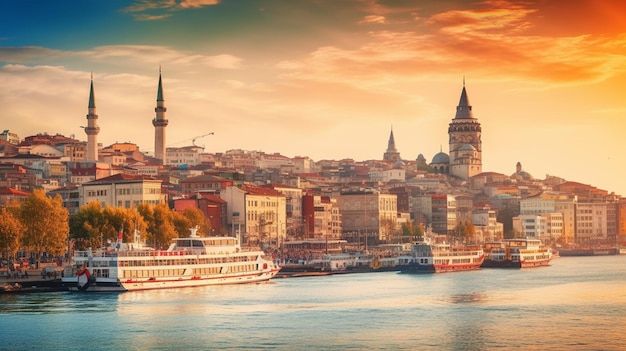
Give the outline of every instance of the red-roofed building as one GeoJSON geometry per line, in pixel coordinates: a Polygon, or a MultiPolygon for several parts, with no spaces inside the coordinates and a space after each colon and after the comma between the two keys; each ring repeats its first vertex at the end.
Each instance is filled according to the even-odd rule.
{"type": "Polygon", "coordinates": [[[3,207],[14,201],[20,202],[27,198],[30,194],[30,193],[19,190],[12,188],[2,187],[4,188],[0,188],[0,206],[3,207]]]}
{"type": "Polygon", "coordinates": [[[181,181],[180,184],[182,194],[191,195],[202,192],[206,192],[218,194],[223,189],[233,185],[233,181],[232,180],[212,175],[202,175],[196,176],[188,177],[181,181]]]}

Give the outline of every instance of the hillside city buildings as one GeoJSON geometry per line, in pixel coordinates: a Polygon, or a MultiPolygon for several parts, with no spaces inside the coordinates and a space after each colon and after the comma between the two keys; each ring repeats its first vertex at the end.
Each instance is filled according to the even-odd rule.
{"type": "Polygon", "coordinates": [[[418,226],[439,234],[453,234],[471,226],[474,230],[469,240],[479,242],[515,236],[536,237],[548,242],[587,244],[593,243],[624,244],[626,240],[626,199],[598,188],[547,175],[543,180],[532,177],[518,161],[510,175],[482,171],[482,127],[473,113],[464,83],[454,117],[448,127],[448,153],[438,152],[429,162],[421,153],[414,159],[402,159],[396,145],[392,129],[381,160],[356,161],[352,159],[315,161],[305,156],[291,157],[257,151],[235,150],[210,153],[193,142],[190,146],[166,147],[166,129],[168,125],[161,74],[159,70],[155,115],[152,123],[155,129],[155,155],[147,155],[131,142],[103,146],[96,140],[100,130],[97,120],[93,77],[90,84],[85,142],[71,136],[40,134],[21,138],[9,128],[0,134],[0,205],[27,197],[34,189],[43,188],[50,196],[59,195],[72,215],[89,202],[96,201],[103,206],[132,208],[141,203],[164,204],[177,211],[192,207],[199,208],[209,223],[213,234],[239,236],[246,245],[277,245],[296,240],[345,240],[350,243],[365,244],[400,243],[411,239],[402,229],[418,226]]]}

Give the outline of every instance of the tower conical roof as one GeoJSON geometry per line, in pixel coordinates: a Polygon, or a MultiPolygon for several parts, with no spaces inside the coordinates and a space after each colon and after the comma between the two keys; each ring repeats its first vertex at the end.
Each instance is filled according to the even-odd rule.
{"type": "Polygon", "coordinates": [[[461,96],[459,102],[459,104],[456,111],[455,119],[472,119],[474,118],[472,112],[472,106],[470,105],[465,86],[464,84],[461,94],[461,96]]]}

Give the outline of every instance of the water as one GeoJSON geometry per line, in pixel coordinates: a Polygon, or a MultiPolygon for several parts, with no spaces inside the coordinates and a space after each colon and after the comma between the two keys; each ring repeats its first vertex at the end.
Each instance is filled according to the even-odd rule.
{"type": "Polygon", "coordinates": [[[276,279],[268,283],[109,294],[52,293],[0,296],[0,350],[112,350],[446,350],[626,350],[626,256],[556,258],[550,267],[521,270],[484,269],[480,271],[423,275],[405,275],[394,272],[368,273],[299,278],[276,279]]]}

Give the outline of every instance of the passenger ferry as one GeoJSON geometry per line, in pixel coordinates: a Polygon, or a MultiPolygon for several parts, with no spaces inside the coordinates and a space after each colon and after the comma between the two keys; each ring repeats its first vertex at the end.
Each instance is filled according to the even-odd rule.
{"type": "Polygon", "coordinates": [[[486,257],[482,265],[483,268],[524,268],[542,266],[548,266],[553,256],[550,248],[544,247],[539,239],[527,238],[519,238],[517,239],[506,239],[500,243],[488,243],[485,245],[486,257]]]}
{"type": "Polygon", "coordinates": [[[281,270],[260,250],[246,250],[241,248],[238,239],[233,237],[200,237],[196,235],[197,228],[190,228],[191,234],[188,238],[175,238],[168,249],[162,251],[147,247],[141,243],[139,234],[135,231],[133,244],[120,242],[105,249],[81,251],[75,253],[72,264],[65,267],[62,282],[71,291],[116,292],[229,284],[261,282],[272,278],[281,270]]]}
{"type": "Polygon", "coordinates": [[[412,244],[411,255],[399,257],[398,268],[401,273],[430,273],[451,272],[475,270],[479,269],[484,260],[484,253],[482,247],[478,246],[454,246],[445,243],[441,244],[433,244],[426,242],[412,244]]]}

